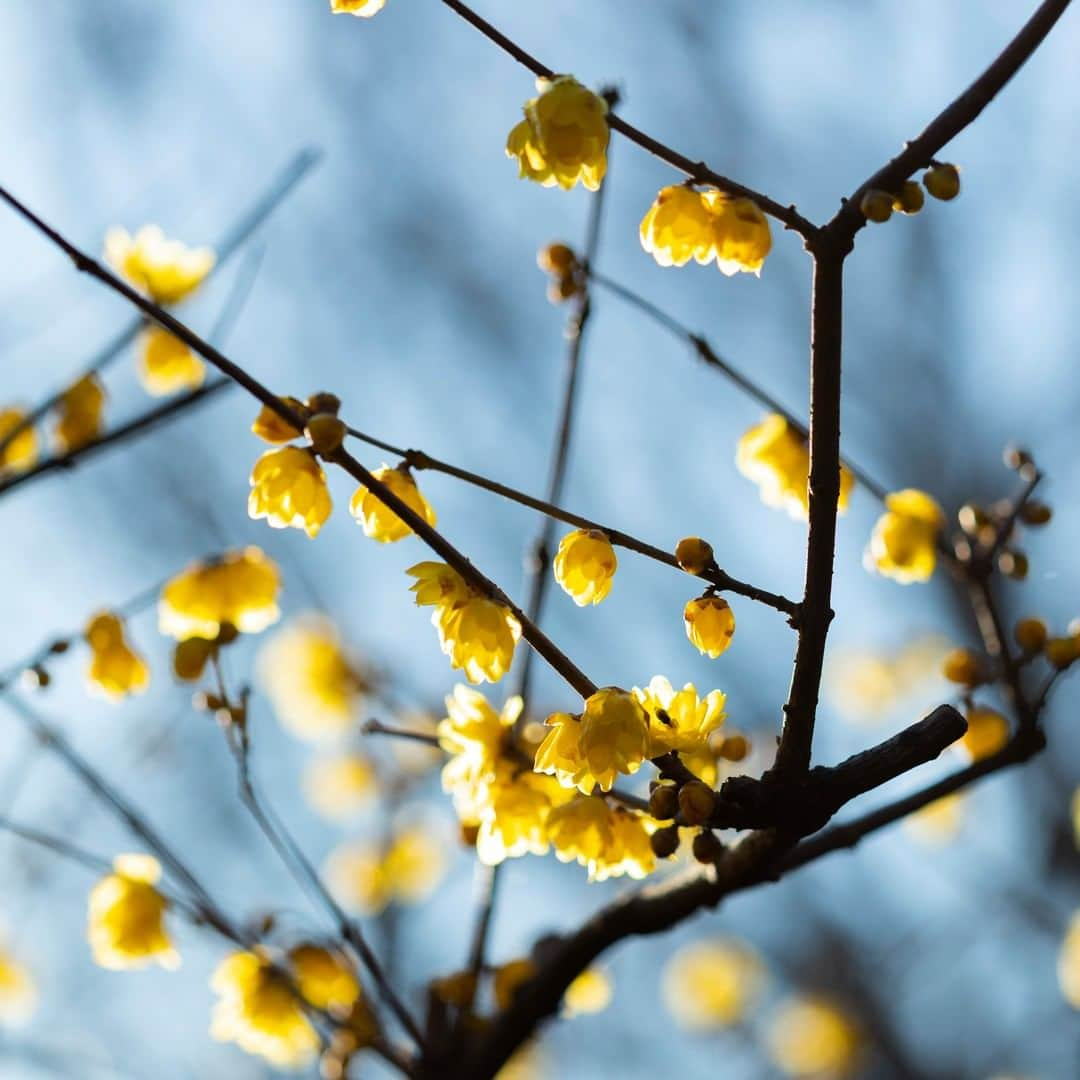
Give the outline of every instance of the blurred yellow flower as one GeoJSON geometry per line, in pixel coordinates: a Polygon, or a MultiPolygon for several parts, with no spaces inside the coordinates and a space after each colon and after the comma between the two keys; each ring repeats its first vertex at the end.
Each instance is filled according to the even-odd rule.
{"type": "Polygon", "coordinates": [[[104,259],[134,287],[144,292],[157,303],[167,305],[177,303],[194,291],[211,271],[216,261],[213,251],[207,247],[191,249],[178,241],[168,240],[157,225],[145,225],[132,236],[125,229],[118,227],[110,228],[105,235],[104,259]]]}
{"type": "Polygon", "coordinates": [[[966,710],[967,730],[960,742],[974,762],[994,754],[1003,748],[1008,741],[1010,733],[1008,720],[1000,713],[988,707],[974,706],[966,710]]]}
{"type": "Polygon", "coordinates": [[[180,390],[195,390],[205,381],[206,367],[201,358],[180,339],[156,324],[151,324],[140,336],[137,343],[138,375],[141,383],[147,392],[155,396],[165,396],[180,390]]]}
{"type": "Polygon", "coordinates": [[[361,996],[361,989],[353,968],[341,953],[313,944],[302,944],[289,951],[288,958],[297,987],[305,1000],[316,1008],[338,1014],[351,1008],[361,996]]]}
{"type": "MultiPolygon", "coordinates": [[[[366,487],[360,486],[350,500],[350,512],[363,529],[365,535],[381,543],[391,543],[399,541],[412,533],[412,529],[393,511],[366,487]]],[[[372,475],[388,487],[392,492],[431,526],[436,524],[436,513],[420,491],[410,471],[405,467],[392,468],[385,465],[374,471],[372,475]]]]}
{"type": "Polygon", "coordinates": [[[331,514],[332,502],[322,466],[313,453],[304,447],[285,446],[265,452],[256,462],[249,479],[252,487],[248,502],[248,514],[253,519],[265,518],[272,528],[302,528],[311,539],[315,537],[331,514]]]}
{"type": "Polygon", "coordinates": [[[596,785],[605,791],[610,790],[618,774],[635,774],[645,759],[648,746],[649,720],[641,704],[633,695],[613,686],[599,690],[586,699],[581,717],[559,712],[548,717],[547,724],[551,729],[536,752],[535,771],[555,775],[564,787],[576,787],[584,794],[590,794],[596,785]]]}
{"type": "Polygon", "coordinates": [[[1059,985],[1065,1000],[1074,1008],[1080,1010],[1080,909],[1071,918],[1059,955],[1057,969],[1059,985]]]}
{"type": "Polygon", "coordinates": [[[547,187],[557,185],[568,190],[580,182],[590,190],[597,191],[606,171],[606,154],[609,138],[607,119],[608,108],[604,99],[588,90],[571,76],[563,75],[552,79],[538,78],[536,83],[539,94],[524,105],[525,119],[515,126],[508,137],[506,149],[507,155],[518,160],[520,177],[536,181],[547,187]]]}
{"type": "Polygon", "coordinates": [[[363,18],[369,18],[377,14],[385,6],[386,0],[330,0],[331,11],[336,14],[344,13],[354,15],[363,18]]]}
{"type": "Polygon", "coordinates": [[[692,258],[703,266],[715,257],[716,252],[712,210],[696,189],[685,185],[673,185],[662,189],[642,221],[639,230],[642,247],[662,266],[684,266],[692,258]]]}
{"type": "Polygon", "coordinates": [[[720,690],[713,690],[703,698],[699,698],[695,686],[689,682],[679,691],[675,691],[667,677],[656,675],[644,690],[634,687],[633,694],[649,714],[649,742],[647,757],[654,758],[673,750],[693,753],[707,745],[709,735],[724,723],[726,697],[720,690]]]}
{"type": "Polygon", "coordinates": [[[788,1075],[801,1077],[816,1076],[842,1077],[852,1074],[856,1066],[859,1052],[859,1034],[848,1016],[832,1003],[822,998],[808,996],[790,999],[782,1005],[772,1020],[768,1037],[770,1053],[776,1065],[788,1075]]]}
{"type": "Polygon", "coordinates": [[[308,614],[296,618],[269,639],[259,652],[256,665],[257,676],[283,726],[297,737],[313,741],[325,740],[347,734],[351,729],[368,686],[358,664],[348,655],[332,622],[324,617],[308,614]]]}
{"type": "Polygon", "coordinates": [[[602,531],[580,529],[569,533],[562,538],[553,565],[555,578],[559,584],[578,606],[599,604],[610,592],[617,566],[617,560],[613,547],[602,531]]]}
{"type": "Polygon", "coordinates": [[[564,995],[562,1006],[563,1017],[571,1017],[598,1013],[607,1009],[613,998],[613,985],[611,977],[602,969],[592,966],[581,973],[569,986],[564,995]]]}
{"type": "Polygon", "coordinates": [[[114,872],[102,879],[90,892],[88,906],[88,939],[96,963],[107,969],[120,970],[141,968],[155,962],[167,969],[179,967],[180,959],[164,925],[164,915],[170,904],[155,887],[162,873],[158,860],[149,855],[127,854],[114,858],[114,872]]]}
{"type": "Polygon", "coordinates": [[[110,612],[101,612],[92,617],[85,630],[85,637],[92,653],[91,662],[87,677],[90,688],[111,699],[119,699],[129,694],[143,692],[149,684],[149,671],[145,662],[130,646],[125,639],[123,623],[120,618],[110,612]]]}
{"type": "Polygon", "coordinates": [[[97,439],[101,432],[105,399],[105,392],[96,376],[90,375],[82,378],[65,391],[56,406],[57,415],[54,439],[58,453],[70,453],[97,439]]]}
{"type": "Polygon", "coordinates": [[[295,1069],[310,1065],[321,1046],[318,1034],[306,1015],[285,973],[275,968],[266,957],[252,952],[238,952],[230,955],[217,967],[210,980],[210,987],[219,997],[212,1014],[210,1034],[217,1041],[234,1042],[247,1053],[261,1057],[278,1068],[295,1069]]]}
{"type": "MultiPolygon", "coordinates": [[[[785,417],[771,413],[759,424],[747,430],[739,440],[736,452],[736,466],[742,474],[758,486],[762,502],[771,507],[785,509],[793,519],[807,521],[809,510],[809,449],[803,434],[791,426],[785,417]]],[[[852,474],[841,465],[839,496],[837,506],[839,514],[846,511],[854,484],[852,474]]]]}
{"type": "Polygon", "coordinates": [[[720,656],[730,646],[735,630],[735,617],[729,603],[721,597],[714,595],[705,595],[688,601],[684,609],[684,624],[688,639],[702,654],[714,659],[720,656]]]}
{"type": "Polygon", "coordinates": [[[314,760],[304,769],[303,790],[309,805],[325,818],[332,820],[346,819],[354,815],[373,799],[378,790],[376,770],[370,760],[356,752],[346,752],[314,760]]]}
{"type": "Polygon", "coordinates": [[[158,611],[160,632],[180,640],[194,637],[217,638],[223,624],[230,624],[243,633],[259,633],[278,620],[280,613],[276,600],[280,589],[280,577],[277,565],[256,546],[226,552],[221,558],[194,563],[167,583],[162,590],[158,611]]]}
{"type": "MultiPolygon", "coordinates": [[[[32,425],[21,430],[0,453],[0,476],[6,471],[19,472],[27,470],[35,464],[38,455],[37,436],[32,425]]],[[[0,443],[26,419],[27,413],[20,408],[9,407],[0,409],[0,443]]]]}
{"type": "Polygon", "coordinates": [[[666,966],[663,983],[664,1000],[678,1026],[686,1030],[702,1031],[726,1027],[741,1021],[762,990],[764,968],[756,953],[740,941],[717,938],[693,943],[677,951],[666,966]]]}
{"type": "Polygon", "coordinates": [[[934,801],[908,815],[904,820],[905,826],[923,842],[935,845],[943,845],[949,843],[957,834],[963,823],[964,797],[959,793],[952,793],[934,801]]]}
{"type": "Polygon", "coordinates": [[[936,544],[938,535],[945,523],[944,511],[930,495],[915,489],[905,489],[885,497],[887,512],[880,517],[875,526],[864,559],[865,567],[904,584],[928,581],[936,566],[936,544]]]}
{"type": "Polygon", "coordinates": [[[35,984],[28,970],[14,958],[4,946],[0,945],[0,1026],[18,1026],[28,1022],[35,1010],[37,1002],[37,992],[35,984]]]}

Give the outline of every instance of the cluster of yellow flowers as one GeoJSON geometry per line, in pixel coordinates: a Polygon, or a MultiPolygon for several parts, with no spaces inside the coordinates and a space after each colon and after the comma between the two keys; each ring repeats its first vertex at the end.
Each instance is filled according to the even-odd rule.
{"type": "Polygon", "coordinates": [[[732,196],[715,188],[699,190],[685,184],[663,188],[641,222],[640,235],[642,246],[662,266],[684,266],[692,259],[703,266],[715,259],[721,272],[729,276],[741,271],[758,275],[771,248],[771,232],[767,218],[751,199],[732,196]]]}
{"type": "Polygon", "coordinates": [[[462,670],[471,683],[498,682],[509,669],[521,630],[520,623],[509,608],[484,596],[451,567],[441,562],[424,561],[406,570],[416,581],[411,587],[417,605],[434,607],[431,620],[437,630],[442,650],[449,658],[453,668],[462,670]]]}
{"type": "MultiPolygon", "coordinates": [[[[925,199],[922,189],[916,181],[910,179],[905,181],[896,193],[870,188],[861,197],[860,208],[865,217],[872,222],[881,223],[889,220],[893,212],[911,215],[919,212],[924,205],[925,199]]],[[[944,201],[950,201],[960,193],[959,167],[949,163],[934,162],[923,176],[923,186],[932,197],[944,201]]]]}
{"type": "Polygon", "coordinates": [[[149,683],[149,671],[146,663],[126,642],[123,621],[113,613],[101,612],[92,617],[85,630],[85,638],[92,654],[91,662],[87,677],[89,686],[109,698],[116,699],[145,690],[149,683]]]}
{"type": "MultiPolygon", "coordinates": [[[[759,424],[749,429],[738,441],[735,461],[740,472],[758,486],[762,502],[771,507],[785,509],[793,519],[806,521],[809,511],[809,448],[804,434],[792,427],[786,418],[778,414],[770,414],[759,424]]],[[[854,482],[852,475],[845,467],[841,467],[838,511],[843,513],[847,509],[854,482]]]]}

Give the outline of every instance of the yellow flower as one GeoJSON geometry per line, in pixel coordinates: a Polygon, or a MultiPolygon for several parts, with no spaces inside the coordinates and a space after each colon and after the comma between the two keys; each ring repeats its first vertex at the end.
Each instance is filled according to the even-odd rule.
{"type": "Polygon", "coordinates": [[[369,18],[377,14],[385,6],[386,0],[330,0],[331,11],[336,14],[347,13],[363,18],[369,18]]]}
{"type": "MultiPolygon", "coordinates": [[[[28,426],[18,433],[0,453],[0,476],[7,470],[15,472],[25,471],[34,465],[38,457],[37,438],[33,426],[28,426]]],[[[26,412],[20,408],[8,407],[0,410],[0,442],[6,439],[8,435],[26,419],[26,412]]]]}
{"type": "Polygon", "coordinates": [[[605,850],[610,848],[613,841],[613,831],[610,811],[604,798],[599,796],[576,797],[571,801],[551,810],[548,817],[547,826],[549,838],[555,850],[556,858],[561,862],[577,862],[584,866],[597,862],[605,850]]]}
{"type": "Polygon", "coordinates": [[[194,563],[164,586],[159,603],[159,628],[162,633],[180,640],[196,637],[215,639],[226,622],[243,633],[258,633],[278,620],[280,613],[276,600],[281,587],[277,566],[258,548],[254,546],[228,552],[221,559],[194,563]]]}
{"type": "Polygon", "coordinates": [[[617,806],[611,812],[611,842],[588,865],[589,881],[601,881],[625,875],[637,881],[652,873],[656,867],[656,857],[651,845],[649,819],[645,816],[617,806]]]}
{"type": "MultiPolygon", "coordinates": [[[[402,519],[365,487],[360,486],[350,500],[350,512],[362,527],[365,535],[382,543],[396,542],[411,534],[412,530],[402,519]]],[[[391,468],[385,465],[373,472],[373,476],[387,486],[392,492],[430,525],[436,525],[436,513],[419,490],[409,470],[400,468],[391,468]]]]}
{"type": "Polygon", "coordinates": [[[415,601],[418,606],[434,606],[436,611],[433,615],[433,624],[438,625],[435,615],[441,617],[442,612],[450,609],[469,598],[472,591],[465,579],[455,570],[446,564],[433,561],[426,561],[417,564],[407,570],[407,574],[417,579],[410,589],[415,595],[415,601]]]}
{"type": "Polygon", "coordinates": [[[866,567],[903,584],[928,581],[935,569],[937,537],[945,522],[945,515],[938,503],[930,495],[915,489],[905,489],[885,497],[887,512],[880,517],[874,528],[864,560],[866,567]]]}
{"type": "Polygon", "coordinates": [[[35,1010],[37,999],[37,991],[33,980],[28,971],[4,948],[0,947],[0,1026],[18,1026],[27,1022],[35,1010]]]}
{"type": "Polygon", "coordinates": [[[713,212],[698,191],[684,184],[662,189],[642,221],[639,229],[642,246],[662,266],[683,266],[692,258],[700,264],[705,265],[714,258],[716,238],[713,226],[713,212]]]}
{"type": "Polygon", "coordinates": [[[904,818],[904,825],[923,842],[935,845],[945,844],[953,839],[961,827],[963,820],[964,798],[960,793],[953,793],[937,799],[904,818]]]}
{"type": "Polygon", "coordinates": [[[791,1076],[820,1076],[841,1077],[852,1073],[856,1065],[859,1049],[859,1035],[849,1018],[831,1002],[815,997],[793,998],[783,1005],[773,1019],[768,1039],[771,1054],[778,1067],[791,1076]]]}
{"type": "Polygon", "coordinates": [[[728,602],[719,596],[706,595],[689,600],[684,609],[684,622],[688,639],[701,653],[715,659],[729,647],[735,630],[735,618],[728,602]]]}
{"type": "Polygon", "coordinates": [[[563,536],[554,560],[554,572],[557,582],[578,606],[600,603],[610,591],[617,566],[617,560],[613,547],[602,531],[580,529],[563,536]]]}
{"type": "Polygon", "coordinates": [[[205,381],[206,367],[203,361],[180,339],[156,324],[152,325],[142,333],[137,344],[139,379],[146,391],[155,396],[164,396],[180,390],[195,390],[205,381]]]}
{"type": "Polygon", "coordinates": [[[114,873],[107,875],[90,891],[88,907],[88,939],[96,964],[112,970],[137,969],[155,962],[168,969],[179,967],[180,959],[164,926],[164,917],[169,902],[154,888],[161,875],[160,863],[152,856],[128,854],[113,859],[114,873]]]}
{"type": "Polygon", "coordinates": [[[633,693],[649,715],[649,742],[647,757],[654,758],[673,750],[692,753],[701,749],[707,745],[709,735],[724,723],[726,696],[719,690],[712,691],[704,698],[699,698],[695,686],[689,682],[677,693],[667,678],[658,675],[653,678],[646,689],[634,688],[633,693]],[[665,713],[666,719],[659,716],[660,712],[665,713]]]}
{"type": "Polygon", "coordinates": [[[1074,1009],[1080,1009],[1080,911],[1076,911],[1072,917],[1059,954],[1057,969],[1059,985],[1065,999],[1074,1009]]]}
{"type": "MultiPolygon", "coordinates": [[[[263,405],[251,427],[252,433],[272,445],[278,445],[290,442],[301,437],[303,433],[284,420],[269,406],[263,405]]],[[[292,397],[286,396],[278,399],[302,416],[307,412],[304,404],[292,397]]]]}
{"type": "Polygon", "coordinates": [[[189,249],[179,241],[167,240],[159,226],[148,225],[138,229],[133,238],[124,228],[114,227],[107,231],[104,244],[104,259],[133,286],[149,295],[155,302],[166,305],[177,303],[194,291],[211,271],[215,263],[215,254],[207,247],[189,249]]]}
{"type": "Polygon", "coordinates": [[[446,867],[446,850],[432,828],[417,824],[402,829],[397,833],[384,857],[383,868],[392,896],[401,903],[417,903],[429,897],[443,877],[446,867]]]}
{"type": "Polygon", "coordinates": [[[591,191],[597,191],[606,171],[606,153],[609,137],[607,118],[608,107],[603,98],[591,92],[570,76],[558,76],[552,80],[537,78],[538,97],[528,100],[524,107],[525,119],[513,128],[508,138],[506,149],[507,155],[518,160],[520,177],[534,180],[546,187],[557,185],[568,190],[580,182],[591,191]]]}
{"type": "Polygon", "coordinates": [[[742,942],[724,939],[694,942],[678,951],[667,965],[663,981],[664,999],[678,1026],[684,1029],[699,1031],[723,1028],[739,1022],[761,992],[764,972],[761,962],[755,953],[742,942]]]}
{"type": "Polygon", "coordinates": [[[546,830],[546,823],[554,801],[561,801],[562,788],[551,778],[526,771],[514,774],[507,770],[487,787],[485,804],[480,810],[476,849],[479,860],[485,865],[494,866],[509,858],[517,858],[528,853],[543,855],[548,851],[549,842],[546,830]]]}
{"type": "Polygon", "coordinates": [[[252,519],[265,518],[272,528],[301,528],[313,539],[331,514],[332,504],[324,472],[316,457],[305,448],[286,446],[265,452],[255,464],[250,479],[252,490],[249,496],[248,513],[252,519]]]}
{"type": "Polygon", "coordinates": [[[610,1005],[613,995],[613,987],[611,977],[600,968],[592,967],[582,972],[569,986],[564,994],[562,1012],[565,1018],[602,1012],[610,1005]]]}
{"type": "Polygon", "coordinates": [[[299,738],[316,741],[345,735],[351,728],[368,686],[356,663],[349,657],[332,622],[320,616],[309,615],[298,618],[272,637],[260,651],[257,662],[257,674],[283,726],[299,738]]]}
{"type": "Polygon", "coordinates": [[[287,955],[298,990],[305,1000],[316,1008],[339,1014],[351,1008],[361,996],[361,990],[357,978],[351,966],[342,954],[314,944],[303,944],[292,949],[287,955]]]}
{"type": "Polygon", "coordinates": [[[97,439],[101,431],[105,392],[96,376],[90,375],[82,378],[65,391],[57,405],[57,418],[54,436],[58,452],[65,453],[74,451],[97,439]]]}
{"type": "Polygon", "coordinates": [[[631,694],[614,687],[599,690],[588,698],[580,718],[563,713],[551,715],[547,722],[551,729],[536,752],[535,767],[537,772],[553,774],[564,787],[576,787],[584,794],[590,794],[597,784],[604,791],[610,790],[618,774],[633,775],[645,760],[648,743],[648,717],[638,700],[631,694]]]}
{"type": "Polygon", "coordinates": [[[353,751],[315,760],[305,768],[303,783],[303,790],[308,803],[324,817],[333,820],[344,819],[353,815],[371,800],[377,791],[377,779],[375,769],[370,760],[353,751]]]}
{"type": "Polygon", "coordinates": [[[391,899],[382,866],[382,854],[374,844],[347,843],[338,846],[329,856],[324,867],[324,875],[331,891],[339,903],[351,910],[367,915],[376,914],[384,909],[391,899]]]}
{"type": "MultiPolygon", "coordinates": [[[[737,444],[736,463],[739,471],[758,486],[761,499],[767,506],[785,509],[794,520],[807,520],[809,509],[809,450],[805,438],[780,414],[770,414],[760,423],[744,433],[737,444]]],[[[846,511],[854,481],[850,472],[841,465],[840,476],[840,490],[837,507],[840,514],[846,511]]]]}
{"type": "Polygon", "coordinates": [[[479,761],[487,768],[492,768],[502,749],[506,733],[511,729],[521,713],[523,702],[519,695],[508,698],[499,714],[481,693],[459,683],[445,699],[448,716],[439,723],[437,731],[441,747],[452,755],[466,754],[479,761]]]}
{"type": "Polygon", "coordinates": [[[771,249],[771,233],[768,219],[753,201],[744,197],[734,197],[710,188],[701,196],[711,210],[715,252],[718,267],[723,274],[730,276],[740,271],[753,273],[759,276],[761,268],[771,249]]]}
{"type": "Polygon", "coordinates": [[[118,699],[128,694],[143,692],[149,683],[149,672],[145,661],[131,649],[124,637],[124,627],[121,619],[107,611],[94,616],[86,626],[85,637],[92,652],[92,658],[88,676],[89,686],[109,698],[118,699]]]}
{"type": "Polygon", "coordinates": [[[967,710],[966,717],[968,727],[961,741],[963,747],[975,762],[996,753],[1003,748],[1008,741],[1010,732],[1007,719],[997,711],[986,707],[974,706],[967,710]]]}
{"type": "Polygon", "coordinates": [[[251,952],[237,952],[227,957],[214,972],[210,981],[211,988],[219,997],[212,1014],[210,1034],[217,1041],[234,1042],[247,1053],[259,1056],[279,1068],[296,1069],[309,1065],[321,1047],[318,1034],[306,1015],[285,974],[274,967],[264,956],[251,952]]]}

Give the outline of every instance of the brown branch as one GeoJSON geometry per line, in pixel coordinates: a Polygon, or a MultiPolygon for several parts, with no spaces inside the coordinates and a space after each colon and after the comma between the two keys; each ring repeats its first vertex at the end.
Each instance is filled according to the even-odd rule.
{"type": "MultiPolygon", "coordinates": [[[[714,171],[703,162],[696,162],[628,123],[613,113],[608,113],[608,126],[687,176],[696,183],[713,185],[731,194],[752,199],[763,211],[806,238],[816,233],[817,227],[797,212],[793,205],[785,206],[767,196],[714,171]]],[[[444,4],[517,61],[539,77],[552,78],[556,73],[526,51],[460,0],[440,0],[444,4]]]]}

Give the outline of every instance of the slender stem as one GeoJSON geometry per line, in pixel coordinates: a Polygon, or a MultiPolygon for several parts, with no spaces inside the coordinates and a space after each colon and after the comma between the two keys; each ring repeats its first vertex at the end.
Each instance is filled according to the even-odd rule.
{"type": "Polygon", "coordinates": [[[361,729],[362,734],[368,735],[373,734],[384,735],[419,742],[423,744],[439,748],[440,744],[438,736],[427,732],[415,731],[387,724],[375,718],[371,718],[364,723],[361,729]]]}
{"type": "MultiPolygon", "coordinates": [[[[217,258],[207,277],[220,271],[281,204],[301,180],[320,161],[320,151],[307,148],[296,154],[251,208],[234,223],[220,239],[215,248],[217,258]]],[[[146,323],[142,317],[135,319],[93,357],[84,369],[65,386],[52,394],[32,409],[13,427],[0,438],[0,455],[20,433],[36,423],[57,405],[69,386],[87,377],[98,374],[105,370],[135,338],[146,323]]]]}
{"type": "MultiPolygon", "coordinates": [[[[750,198],[764,211],[804,237],[808,237],[816,233],[816,226],[797,212],[794,206],[785,206],[765,195],[712,170],[703,162],[696,162],[628,123],[612,112],[608,114],[608,123],[611,128],[698,183],[713,185],[731,194],[750,198]]],[[[556,73],[526,51],[460,0],[440,0],[444,4],[518,62],[540,77],[552,78],[556,73]]]]}

